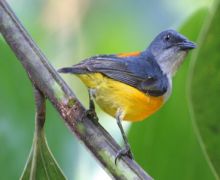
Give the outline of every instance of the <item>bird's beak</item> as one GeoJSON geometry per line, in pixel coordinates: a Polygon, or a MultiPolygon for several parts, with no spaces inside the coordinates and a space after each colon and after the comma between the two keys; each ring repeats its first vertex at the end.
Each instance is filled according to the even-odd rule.
{"type": "Polygon", "coordinates": [[[190,50],[196,48],[196,44],[188,40],[186,40],[182,42],[177,44],[180,48],[181,50],[185,51],[186,50],[190,50]]]}

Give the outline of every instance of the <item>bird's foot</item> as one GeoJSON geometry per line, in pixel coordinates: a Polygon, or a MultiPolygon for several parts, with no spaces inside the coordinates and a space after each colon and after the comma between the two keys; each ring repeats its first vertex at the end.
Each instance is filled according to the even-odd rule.
{"type": "Polygon", "coordinates": [[[84,116],[90,119],[95,123],[97,124],[99,119],[98,118],[98,117],[94,109],[90,109],[86,110],[86,111],[84,116]]]}
{"type": "Polygon", "coordinates": [[[125,147],[117,152],[115,160],[115,165],[117,162],[117,160],[124,156],[127,156],[131,159],[133,159],[133,155],[131,151],[130,145],[126,145],[125,147]]]}

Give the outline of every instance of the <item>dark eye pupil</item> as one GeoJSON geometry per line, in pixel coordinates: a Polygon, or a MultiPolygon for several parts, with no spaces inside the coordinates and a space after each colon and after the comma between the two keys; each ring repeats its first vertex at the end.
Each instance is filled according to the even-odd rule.
{"type": "Polygon", "coordinates": [[[165,36],[165,40],[168,41],[170,40],[170,35],[169,34],[165,36]]]}

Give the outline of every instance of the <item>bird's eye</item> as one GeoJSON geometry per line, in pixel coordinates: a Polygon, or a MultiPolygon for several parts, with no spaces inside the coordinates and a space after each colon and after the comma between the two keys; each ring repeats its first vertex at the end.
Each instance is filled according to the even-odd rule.
{"type": "Polygon", "coordinates": [[[165,41],[169,41],[171,38],[170,34],[166,34],[168,35],[165,35],[164,39],[165,41]]]}

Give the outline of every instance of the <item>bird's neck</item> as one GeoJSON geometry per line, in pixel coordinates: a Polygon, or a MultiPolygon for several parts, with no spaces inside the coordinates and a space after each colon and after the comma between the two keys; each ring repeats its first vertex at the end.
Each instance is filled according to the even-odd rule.
{"type": "Polygon", "coordinates": [[[166,74],[172,77],[174,76],[179,67],[182,63],[187,53],[183,51],[178,53],[174,56],[170,56],[167,54],[161,55],[156,58],[156,60],[158,63],[160,67],[164,74],[166,74]]]}

